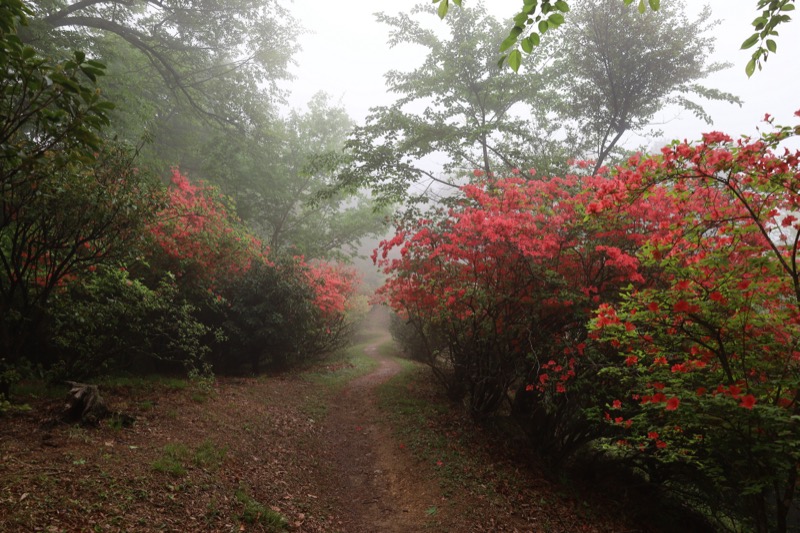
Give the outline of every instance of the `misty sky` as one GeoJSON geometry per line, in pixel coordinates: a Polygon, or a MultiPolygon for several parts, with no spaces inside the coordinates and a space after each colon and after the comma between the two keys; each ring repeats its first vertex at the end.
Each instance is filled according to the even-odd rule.
{"type": "MultiPolygon", "coordinates": [[[[302,50],[297,56],[293,74],[298,78],[291,84],[290,106],[301,109],[313,94],[322,90],[341,102],[355,121],[362,123],[370,107],[392,103],[396,97],[386,92],[383,75],[389,69],[410,70],[420,64],[425,53],[423,49],[407,45],[390,49],[386,43],[388,28],[376,21],[373,14],[377,11],[392,13],[407,11],[418,2],[414,0],[341,0],[332,3],[307,0],[295,0],[290,8],[309,33],[300,38],[302,50]]],[[[755,133],[755,128],[766,112],[783,124],[795,124],[799,120],[791,116],[800,108],[800,22],[795,20],[779,28],[778,53],[770,57],[764,69],[749,79],[744,75],[744,67],[749,57],[748,51],[739,50],[740,44],[751,32],[750,22],[757,16],[756,0],[709,0],[714,16],[723,22],[712,33],[718,38],[713,60],[733,62],[733,67],[707,80],[706,85],[735,93],[745,102],[741,108],[732,104],[709,103],[705,106],[715,123],[711,127],[696,119],[687,111],[671,109],[657,116],[655,120],[666,138],[697,139],[702,131],[719,130],[732,134],[755,133]]],[[[489,0],[490,12],[500,20],[510,19],[523,0],[489,0]]],[[[624,144],[632,147],[653,141],[630,135],[624,144]]],[[[443,35],[447,34],[446,23],[431,15],[425,25],[441,26],[443,35]]],[[[705,3],[689,0],[687,3],[694,14],[705,3]]],[[[476,0],[463,0],[466,8],[476,0]]]]}

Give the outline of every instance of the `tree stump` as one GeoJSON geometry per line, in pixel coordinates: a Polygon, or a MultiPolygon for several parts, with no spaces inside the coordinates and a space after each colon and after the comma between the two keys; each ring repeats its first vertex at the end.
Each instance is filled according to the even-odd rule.
{"type": "Polygon", "coordinates": [[[64,417],[69,421],[95,424],[100,420],[109,414],[108,408],[99,393],[98,387],[95,385],[85,384],[69,381],[67,382],[72,387],[67,396],[67,402],[65,406],[64,417]]]}

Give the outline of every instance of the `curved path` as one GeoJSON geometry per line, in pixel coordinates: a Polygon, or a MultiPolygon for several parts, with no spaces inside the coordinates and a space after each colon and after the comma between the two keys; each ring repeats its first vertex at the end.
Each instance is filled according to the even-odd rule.
{"type": "Polygon", "coordinates": [[[438,485],[418,475],[419,466],[402,445],[392,437],[387,423],[382,420],[377,404],[376,387],[402,371],[399,363],[391,358],[380,354],[377,348],[390,340],[387,333],[365,347],[365,353],[379,362],[379,366],[373,371],[350,382],[329,406],[323,430],[326,441],[324,459],[332,465],[331,492],[338,501],[337,507],[342,511],[340,528],[348,532],[412,532],[425,530],[430,517],[425,512],[440,499],[438,485]]]}

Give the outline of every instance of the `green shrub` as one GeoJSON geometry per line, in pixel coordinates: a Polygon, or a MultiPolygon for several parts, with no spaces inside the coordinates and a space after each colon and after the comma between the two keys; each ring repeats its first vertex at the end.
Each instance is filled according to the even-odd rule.
{"type": "Polygon", "coordinates": [[[208,350],[201,341],[208,329],[194,317],[195,308],[181,300],[171,277],[166,275],[153,290],[139,280],[132,278],[126,270],[118,267],[101,267],[70,284],[65,290],[54,297],[50,312],[50,357],[42,362],[50,368],[53,379],[82,379],[102,372],[126,370],[137,372],[168,370],[199,367],[208,350]]]}

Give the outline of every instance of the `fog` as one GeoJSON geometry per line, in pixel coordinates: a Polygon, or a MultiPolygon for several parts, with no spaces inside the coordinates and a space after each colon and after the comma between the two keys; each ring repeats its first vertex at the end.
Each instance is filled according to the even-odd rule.
{"type": "MultiPolygon", "coordinates": [[[[323,90],[340,100],[355,121],[363,121],[371,107],[390,104],[396,97],[386,91],[383,75],[388,69],[411,70],[424,59],[424,50],[408,46],[390,47],[386,44],[389,29],[375,20],[374,12],[381,10],[387,13],[406,12],[419,2],[404,0],[378,3],[366,0],[349,0],[337,3],[337,9],[320,9],[317,3],[304,1],[293,2],[291,10],[309,32],[299,40],[303,50],[296,55],[295,79],[288,87],[291,91],[290,106],[302,106],[316,91],[323,90]]],[[[800,24],[796,19],[781,26],[777,53],[770,56],[764,68],[748,79],[744,72],[751,50],[740,50],[741,43],[752,33],[750,23],[758,14],[753,1],[712,0],[708,2],[687,2],[691,15],[697,14],[706,3],[720,23],[712,32],[718,42],[711,61],[730,62],[732,66],[708,79],[707,86],[731,92],[742,98],[743,106],[712,102],[705,106],[714,123],[711,127],[682,109],[668,108],[655,117],[653,125],[662,131],[665,139],[697,139],[703,131],[720,130],[732,134],[755,133],[755,128],[767,112],[775,118],[777,123],[792,123],[792,114],[800,108],[796,85],[800,80],[800,71],[797,54],[800,49],[800,24]]],[[[489,12],[499,19],[510,19],[522,4],[521,0],[494,0],[486,3],[489,12]]],[[[630,147],[650,144],[656,140],[628,134],[623,143],[630,147]]],[[[446,23],[430,14],[424,24],[446,34],[446,23]]],[[[464,0],[463,4],[467,10],[474,0],[464,0]]]]}

